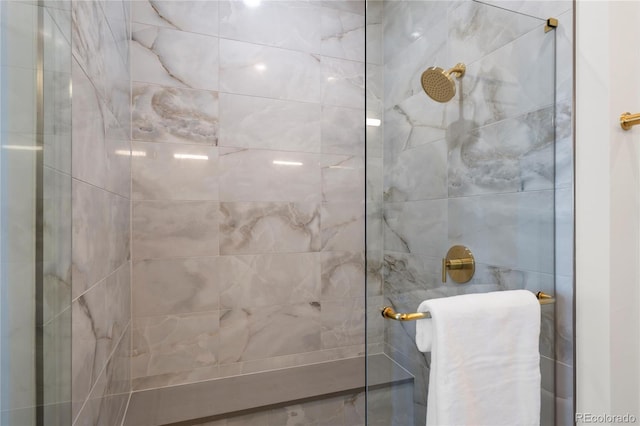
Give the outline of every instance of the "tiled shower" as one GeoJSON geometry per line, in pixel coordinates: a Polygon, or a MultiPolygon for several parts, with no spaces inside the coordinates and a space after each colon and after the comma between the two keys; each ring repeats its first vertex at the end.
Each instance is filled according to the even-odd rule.
{"type": "Polygon", "coordinates": [[[53,243],[68,250],[67,267],[51,272],[59,283],[55,340],[59,349],[58,386],[66,382],[69,415],[50,416],[52,425],[122,425],[132,394],[355,358],[362,359],[362,390],[315,401],[275,406],[248,416],[190,424],[225,426],[233,424],[357,426],[424,424],[429,357],[414,349],[412,324],[385,323],[378,311],[384,304],[412,312],[422,299],[471,292],[524,288],[556,294],[557,307],[543,310],[543,420],[550,424],[571,424],[573,375],[572,298],[572,155],[572,2],[289,0],[168,1],[162,0],[45,0],[37,5],[16,1],[6,2],[37,23],[36,9],[42,9],[63,55],[57,60],[67,76],[54,91],[70,105],[68,126],[51,132],[69,136],[68,144],[46,138],[43,153],[60,159],[48,168],[62,176],[64,208],[52,215],[61,229],[53,243]],[[420,89],[419,74],[429,65],[450,66],[466,60],[470,73],[449,105],[435,104],[420,89]],[[469,243],[480,255],[479,275],[466,287],[440,283],[440,259],[452,243],[469,243]],[[363,401],[365,357],[384,354],[391,361],[390,376],[412,374],[412,384],[371,391],[368,408],[363,401]],[[539,88],[522,97],[512,76],[526,69],[526,86],[539,88]],[[561,24],[549,37],[541,31],[546,17],[556,16],[561,24]],[[463,148],[465,138],[483,141],[500,140],[497,148],[481,144],[463,148]],[[507,236],[488,244],[489,235],[503,232],[507,236]],[[535,252],[512,261],[512,252],[535,252]],[[507,96],[500,92],[500,79],[507,81],[507,96]],[[511,232],[522,236],[510,247],[511,232]],[[493,155],[502,161],[482,162],[493,155]]]}

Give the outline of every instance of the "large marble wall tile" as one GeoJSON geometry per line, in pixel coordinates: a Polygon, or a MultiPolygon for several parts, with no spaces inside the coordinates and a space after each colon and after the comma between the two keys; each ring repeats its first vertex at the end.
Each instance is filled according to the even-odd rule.
{"type": "Polygon", "coordinates": [[[74,301],[72,308],[72,409],[74,418],[95,384],[125,331],[130,319],[130,270],[128,262],[111,275],[74,301]]]}
{"type": "Polygon", "coordinates": [[[396,159],[384,168],[384,200],[391,202],[409,201],[442,198],[447,197],[447,143],[444,139],[439,141],[419,146],[413,149],[405,150],[400,153],[396,159]]]}
{"type": "Polygon", "coordinates": [[[44,405],[51,408],[51,414],[45,414],[45,418],[50,419],[52,424],[71,424],[71,404],[70,400],[71,394],[72,363],[71,316],[71,309],[70,307],[63,312],[43,327],[43,350],[47,355],[43,360],[42,370],[43,392],[44,405]]]}
{"type": "Polygon", "coordinates": [[[532,2],[525,0],[483,0],[484,3],[521,14],[532,16],[542,19],[546,19],[549,17],[555,17],[571,9],[573,4],[571,0],[543,0],[532,2]]]}
{"type": "Polygon", "coordinates": [[[477,123],[486,124],[515,116],[550,105],[554,103],[554,55],[555,37],[550,33],[544,33],[542,27],[538,30],[532,31],[477,61],[468,65],[461,87],[464,115],[477,123]]]}
{"type": "Polygon", "coordinates": [[[192,90],[134,83],[132,89],[132,101],[133,105],[132,118],[132,139],[144,141],[186,143],[216,145],[218,141],[219,126],[218,119],[218,93],[201,90],[192,90]]]}
{"type": "Polygon", "coordinates": [[[322,202],[351,202],[364,201],[365,195],[365,169],[364,158],[338,155],[323,155],[321,160],[322,172],[322,202]]]}
{"type": "Polygon", "coordinates": [[[224,92],[265,97],[269,98],[316,102],[320,101],[322,93],[321,80],[322,76],[320,58],[317,54],[299,52],[255,44],[225,39],[220,39],[220,90],[224,92]]]}
{"type": "Polygon", "coordinates": [[[107,23],[111,31],[115,43],[115,47],[120,55],[122,61],[128,68],[129,64],[130,32],[130,21],[129,10],[130,6],[128,1],[105,1],[103,4],[103,12],[106,18],[107,23]]]}
{"type": "Polygon", "coordinates": [[[360,251],[364,249],[365,229],[365,203],[356,201],[354,202],[323,203],[321,213],[321,223],[322,251],[360,251]]]}
{"type": "Polygon", "coordinates": [[[347,108],[327,106],[322,106],[321,142],[322,153],[329,154],[333,154],[356,155],[360,156],[364,155],[365,143],[365,124],[364,111],[360,109],[347,108]]]}
{"type": "Polygon", "coordinates": [[[319,253],[293,253],[289,254],[270,254],[235,256],[224,256],[220,258],[219,265],[220,303],[221,309],[236,309],[271,306],[281,304],[290,304],[319,301],[321,291],[321,265],[319,253]]]}
{"type": "Polygon", "coordinates": [[[52,72],[44,71],[44,105],[43,160],[44,164],[67,174],[71,174],[72,146],[72,113],[71,90],[72,76],[68,69],[67,72],[52,72]]]}
{"type": "Polygon", "coordinates": [[[133,284],[132,294],[133,311],[136,317],[154,316],[219,310],[219,272],[220,262],[217,257],[203,257],[198,258],[150,260],[135,262],[133,266],[133,284]]]}
{"type": "Polygon", "coordinates": [[[367,64],[382,64],[384,60],[384,38],[383,34],[384,30],[383,25],[384,1],[367,1],[366,16],[366,41],[365,39],[366,60],[367,64]]]}
{"type": "Polygon", "coordinates": [[[449,143],[448,172],[449,196],[473,195],[485,193],[512,192],[553,188],[555,175],[554,152],[554,109],[552,106],[477,129],[468,131],[449,143]]]}
{"type": "Polygon", "coordinates": [[[219,2],[199,1],[178,1],[156,0],[140,0],[131,2],[132,21],[134,22],[163,27],[171,28],[183,31],[211,35],[218,35],[218,16],[219,2]]]}
{"type": "Polygon", "coordinates": [[[216,365],[219,359],[220,344],[219,315],[218,311],[153,317],[134,318],[131,374],[133,378],[175,372],[188,371],[192,369],[216,365]]]}
{"type": "Polygon", "coordinates": [[[362,15],[365,15],[367,4],[364,0],[351,0],[343,1],[325,0],[321,0],[320,3],[323,7],[332,8],[345,11],[362,15]]]}
{"type": "Polygon", "coordinates": [[[219,179],[220,193],[220,199],[224,201],[292,201],[310,203],[316,203],[321,201],[321,177],[320,158],[319,154],[228,148],[220,148],[220,175],[219,179]]]}
{"type": "Polygon", "coordinates": [[[366,161],[366,199],[367,203],[381,203],[383,199],[383,174],[384,166],[382,158],[367,156],[366,161]]]}
{"type": "Polygon", "coordinates": [[[321,297],[323,301],[330,300],[340,300],[347,298],[363,297],[365,293],[365,261],[363,252],[322,252],[321,265],[321,285],[322,283],[321,297]]]}
{"type": "Polygon", "coordinates": [[[220,146],[306,152],[320,152],[321,138],[321,126],[324,131],[324,115],[321,116],[321,108],[320,104],[285,101],[255,97],[244,96],[222,93],[220,97],[220,146]]]}
{"type": "Polygon", "coordinates": [[[130,191],[130,149],[129,130],[122,127],[102,99],[91,81],[74,59],[72,68],[73,74],[74,95],[72,106],[73,121],[72,126],[72,159],[73,177],[127,197],[130,191]]]}
{"type": "Polygon", "coordinates": [[[211,90],[218,90],[218,61],[219,57],[218,38],[204,35],[184,32],[166,28],[148,26],[141,24],[135,24],[132,35],[132,80],[169,86],[211,90]]]}
{"type": "Polygon", "coordinates": [[[384,232],[385,250],[440,257],[447,252],[447,212],[448,208],[447,200],[430,200],[402,203],[387,203],[384,207],[384,232]]]}
{"type": "Polygon", "coordinates": [[[218,200],[218,148],[205,146],[177,144],[134,142],[132,146],[132,198],[140,200],[218,200]]]}
{"type": "Polygon", "coordinates": [[[326,57],[322,57],[322,70],[321,74],[322,94],[322,104],[328,105],[364,109],[365,105],[365,100],[363,95],[364,87],[364,76],[365,70],[364,63],[326,57]]]}
{"type": "Polygon", "coordinates": [[[464,244],[470,248],[474,254],[477,262],[519,269],[553,273],[554,267],[554,190],[459,198],[449,200],[449,244],[464,244]]]}
{"type": "Polygon", "coordinates": [[[242,254],[276,252],[306,252],[319,251],[321,247],[320,230],[320,205],[311,203],[233,203],[221,202],[220,207],[220,254],[242,254]]]}
{"type": "Polygon", "coordinates": [[[289,305],[280,305],[257,308],[236,309],[223,312],[220,318],[220,362],[224,364],[272,357],[276,356],[314,351],[321,349],[321,306],[319,302],[312,302],[289,305]]]}
{"type": "Polygon", "coordinates": [[[243,2],[232,0],[222,0],[220,4],[220,33],[221,37],[242,41],[315,53],[320,52],[321,24],[319,17],[321,10],[313,2],[289,1],[273,1],[263,2],[257,7],[251,7],[243,2]]]}
{"type": "MultiPolygon", "coordinates": [[[[326,56],[347,59],[357,61],[364,62],[365,58],[365,18],[360,14],[353,13],[330,8],[321,8],[321,53],[326,56]]],[[[368,25],[367,29],[380,28],[380,26],[374,27],[368,25]]]]}
{"type": "Polygon", "coordinates": [[[322,348],[330,348],[365,343],[365,300],[363,296],[358,298],[329,301],[323,301],[321,309],[322,337],[322,348]]]}
{"type": "Polygon", "coordinates": [[[72,183],[73,202],[72,207],[73,226],[72,255],[73,266],[72,273],[72,297],[76,298],[93,285],[104,278],[130,258],[130,203],[128,199],[103,190],[74,179],[72,183]]]}
{"type": "Polygon", "coordinates": [[[448,11],[448,34],[450,54],[456,61],[470,63],[507,44],[544,23],[541,19],[509,11],[502,8],[490,6],[479,2],[468,1],[461,2],[459,6],[448,11]]]}
{"type": "Polygon", "coordinates": [[[166,201],[135,201],[133,205],[132,232],[133,258],[137,260],[146,259],[196,256],[212,256],[218,254],[218,203],[209,201],[190,201],[186,202],[166,201]]]}

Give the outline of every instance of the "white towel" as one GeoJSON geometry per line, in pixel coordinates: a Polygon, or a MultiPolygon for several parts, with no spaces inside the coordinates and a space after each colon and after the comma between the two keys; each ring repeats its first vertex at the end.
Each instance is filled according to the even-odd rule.
{"type": "Polygon", "coordinates": [[[540,391],[541,379],[539,365],[540,304],[534,294],[525,290],[516,290],[467,295],[427,300],[420,304],[418,312],[430,311],[432,318],[416,321],[416,343],[422,352],[431,350],[431,365],[427,406],[427,426],[540,426],[540,391]]]}

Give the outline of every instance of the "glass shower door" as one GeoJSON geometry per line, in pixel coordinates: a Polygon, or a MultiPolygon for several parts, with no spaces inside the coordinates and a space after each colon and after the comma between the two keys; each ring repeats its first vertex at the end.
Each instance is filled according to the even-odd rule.
{"type": "MultiPolygon", "coordinates": [[[[555,31],[545,31],[545,20],[475,1],[367,1],[367,293],[368,297],[367,338],[367,425],[425,425],[431,356],[418,350],[415,343],[415,321],[395,321],[381,317],[380,307],[389,305],[397,312],[415,312],[423,300],[472,293],[519,289],[554,294],[555,100],[555,31]],[[456,245],[467,246],[476,258],[476,272],[468,283],[442,282],[441,263],[449,248],[456,245]],[[442,74],[460,62],[467,67],[463,76],[452,71],[441,90],[456,92],[449,101],[434,100],[423,91],[421,75],[429,67],[442,67],[442,74]]],[[[554,424],[554,305],[542,306],[542,328],[540,342],[542,380],[542,401],[541,424],[554,424]]]]}

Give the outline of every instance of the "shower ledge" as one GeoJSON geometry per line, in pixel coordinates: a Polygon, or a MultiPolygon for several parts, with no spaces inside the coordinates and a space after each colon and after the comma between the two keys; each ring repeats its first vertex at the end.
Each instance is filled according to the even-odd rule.
{"type": "MultiPolygon", "coordinates": [[[[160,426],[164,425],[185,426],[284,406],[343,395],[363,392],[365,388],[365,357],[356,357],[347,359],[256,373],[189,384],[133,392],[123,426],[160,426]]],[[[413,376],[385,355],[379,354],[368,357],[369,379],[369,388],[377,388],[413,381],[413,376]]]]}

